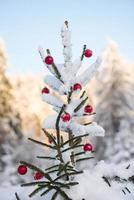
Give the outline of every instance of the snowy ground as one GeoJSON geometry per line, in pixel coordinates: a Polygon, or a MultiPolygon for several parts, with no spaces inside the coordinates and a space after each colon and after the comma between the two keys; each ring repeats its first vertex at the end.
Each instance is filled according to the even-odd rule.
{"type": "Polygon", "coordinates": [[[0,187],[0,199],[3,200],[15,200],[15,195],[14,195],[16,191],[20,190],[21,189],[17,186],[13,186],[15,187],[0,187]]]}

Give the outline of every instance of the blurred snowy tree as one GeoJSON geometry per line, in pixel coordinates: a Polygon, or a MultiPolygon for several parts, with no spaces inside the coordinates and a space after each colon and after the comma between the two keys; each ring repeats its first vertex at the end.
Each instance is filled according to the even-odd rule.
{"type": "Polygon", "coordinates": [[[40,136],[41,128],[42,118],[49,113],[53,112],[52,111],[51,107],[43,103],[41,99],[41,88],[42,88],[44,84],[40,75],[36,75],[28,74],[24,75],[20,74],[22,75],[10,75],[10,79],[13,87],[13,94],[16,100],[15,109],[19,111],[22,120],[22,124],[23,132],[27,133],[31,133],[36,136],[38,137],[40,136]],[[30,124],[29,122],[30,120],[30,124]]]}
{"type": "Polygon", "coordinates": [[[134,154],[134,122],[133,118],[134,108],[134,94],[132,88],[132,78],[129,71],[129,67],[125,60],[120,56],[118,52],[116,43],[114,41],[110,40],[106,49],[103,56],[104,60],[103,64],[101,71],[97,77],[97,95],[98,99],[96,112],[97,112],[96,120],[103,126],[106,131],[106,137],[97,139],[96,147],[99,159],[106,159],[106,160],[118,163],[127,159],[128,161],[134,154]]]}
{"type": "Polygon", "coordinates": [[[1,174],[0,172],[0,186],[7,186],[16,185],[20,183],[23,183],[29,179],[34,174],[28,173],[28,175],[26,176],[20,177],[16,172],[16,168],[20,159],[25,159],[29,162],[32,163],[34,158],[35,163],[38,164],[43,167],[44,165],[47,166],[48,164],[43,161],[45,160],[38,160],[36,159],[37,155],[37,152],[41,154],[44,153],[44,148],[38,147],[37,147],[33,144],[26,139],[28,138],[23,137],[22,139],[14,138],[13,139],[12,135],[8,135],[8,136],[6,139],[6,143],[3,144],[4,154],[1,159],[5,165],[4,170],[1,174]]]}
{"type": "MultiPolygon", "coordinates": [[[[1,120],[1,119],[9,117],[12,111],[11,101],[12,99],[11,90],[11,86],[9,81],[5,73],[5,72],[7,65],[7,59],[5,51],[3,42],[1,40],[0,42],[0,122],[1,120]]],[[[2,137],[1,140],[3,137],[2,135],[2,137]]]]}
{"type": "Polygon", "coordinates": [[[7,58],[4,46],[4,43],[1,39],[0,42],[0,171],[3,171],[5,164],[2,160],[2,157],[5,152],[3,146],[3,144],[7,142],[6,139],[7,138],[9,134],[15,135],[18,137],[16,138],[21,138],[22,134],[21,133],[21,129],[20,118],[19,113],[15,110],[14,109],[14,98],[12,94],[12,87],[8,77],[6,74],[6,71],[8,64],[7,58]]]}

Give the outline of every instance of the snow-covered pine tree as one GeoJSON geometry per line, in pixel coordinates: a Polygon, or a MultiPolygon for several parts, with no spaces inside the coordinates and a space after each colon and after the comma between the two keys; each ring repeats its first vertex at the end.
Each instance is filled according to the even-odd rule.
{"type": "MultiPolygon", "coordinates": [[[[43,159],[49,160],[54,160],[54,164],[48,168],[44,170],[39,168],[32,164],[22,161],[21,162],[22,165],[19,166],[18,171],[21,174],[26,173],[27,167],[33,169],[31,170],[36,171],[36,180],[44,177],[46,180],[43,185],[39,185],[40,181],[35,183],[22,184],[24,186],[31,185],[35,184],[36,188],[30,195],[30,197],[34,196],[38,192],[42,191],[41,197],[47,193],[45,189],[47,188],[48,192],[52,190],[56,191],[52,195],[51,199],[55,199],[57,195],[62,197],[64,199],[70,199],[64,189],[69,188],[77,184],[74,180],[74,176],[75,176],[83,172],[81,168],[80,170],[77,163],[83,162],[86,160],[93,158],[92,153],[93,149],[92,145],[88,142],[84,143],[83,138],[91,136],[103,136],[104,132],[103,128],[98,125],[94,122],[89,121],[89,123],[84,124],[80,124],[77,119],[87,116],[93,115],[93,109],[91,105],[86,105],[88,98],[86,94],[86,91],[82,91],[82,89],[93,76],[100,64],[100,59],[98,58],[96,62],[84,71],[82,74],[78,75],[77,74],[79,70],[82,65],[82,60],[86,57],[92,57],[92,51],[86,48],[86,44],[84,46],[81,57],[73,62],[72,61],[71,43],[70,32],[68,28],[68,22],[66,21],[62,28],[61,33],[62,41],[64,49],[63,48],[64,60],[64,64],[56,65],[52,56],[51,55],[50,50],[47,49],[47,56],[45,56],[43,49],[39,48],[39,52],[43,61],[48,69],[53,75],[47,75],[44,80],[45,82],[51,89],[44,87],[42,91],[43,100],[52,105],[54,110],[56,114],[47,118],[44,123],[43,128],[44,133],[48,137],[50,144],[40,142],[33,139],[29,138],[29,140],[38,144],[43,145],[51,150],[52,150],[51,156],[38,156],[38,158],[43,159]],[[57,97],[52,94],[52,90],[56,91],[61,95],[65,95],[66,99],[64,101],[57,97]],[[45,129],[56,129],[55,137],[45,129]]],[[[86,162],[83,168],[87,166],[86,162]]]]}
{"type": "Polygon", "coordinates": [[[106,132],[106,137],[97,140],[96,148],[99,159],[104,159],[111,162],[119,163],[122,161],[129,160],[133,158],[134,152],[134,133],[133,135],[134,129],[134,122],[133,118],[134,108],[134,96],[132,86],[133,83],[131,74],[129,73],[129,69],[126,62],[123,58],[118,52],[117,45],[114,41],[110,40],[106,49],[103,56],[103,64],[101,72],[98,74],[96,88],[97,86],[97,108],[96,110],[97,114],[95,118],[104,128],[106,132]]]}
{"type": "Polygon", "coordinates": [[[93,169],[89,169],[88,166],[93,153],[93,148],[92,144],[88,142],[88,137],[99,136],[104,136],[104,129],[96,123],[89,120],[89,123],[81,124],[76,120],[93,114],[93,110],[91,105],[86,105],[87,98],[86,91],[82,91],[83,86],[92,78],[100,64],[100,58],[92,65],[83,72],[85,73],[77,74],[82,64],[84,57],[90,57],[92,54],[91,50],[87,49],[85,45],[84,46],[81,57],[74,62],[72,61],[70,33],[68,26],[68,22],[66,21],[63,26],[61,32],[62,40],[64,49],[63,51],[65,64],[59,65],[55,64],[54,60],[50,53],[50,49],[46,51],[48,55],[45,55],[43,49],[39,49],[40,54],[43,61],[52,74],[45,76],[44,82],[49,86],[49,88],[45,86],[42,91],[42,96],[44,101],[52,105],[56,114],[49,117],[45,120],[43,127],[43,133],[47,136],[49,143],[42,142],[29,138],[30,141],[34,143],[45,147],[49,150],[48,154],[36,156],[37,158],[45,161],[44,167],[37,166],[34,164],[34,158],[32,164],[25,161],[20,161],[20,165],[18,167],[18,172],[21,176],[27,174],[27,171],[32,174],[34,173],[34,176],[30,182],[20,185],[23,187],[29,187],[33,190],[28,189],[29,195],[26,189],[19,195],[16,192],[16,200],[28,200],[29,197],[35,200],[45,200],[49,199],[54,200],[87,200],[90,198],[96,200],[112,200],[127,199],[123,197],[128,193],[130,195],[132,189],[132,182],[134,182],[133,171],[133,163],[127,163],[121,166],[109,165],[109,166],[102,161],[96,165],[93,169]],[[61,95],[65,95],[67,100],[63,100],[58,97],[53,95],[53,90],[57,91],[61,95]],[[50,159],[54,162],[48,167],[45,166],[50,159]],[[55,130],[55,135],[51,134],[51,129],[55,130]],[[87,139],[86,144],[83,139],[86,137],[87,139]],[[84,163],[81,166],[77,163],[84,163]],[[96,188],[98,189],[96,193],[96,188]]]}

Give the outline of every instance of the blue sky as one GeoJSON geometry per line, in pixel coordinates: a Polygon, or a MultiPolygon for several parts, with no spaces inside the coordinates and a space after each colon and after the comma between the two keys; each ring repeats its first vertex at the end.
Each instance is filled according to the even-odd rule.
{"type": "Polygon", "coordinates": [[[43,0],[0,0],[0,37],[4,39],[9,57],[10,66],[8,70],[9,73],[43,73],[44,67],[37,51],[38,46],[41,45],[45,48],[50,48],[53,55],[58,63],[62,62],[63,58],[62,55],[62,49],[60,33],[61,24],[67,19],[70,23],[72,34],[73,53],[74,57],[80,56],[83,44],[87,44],[88,47],[94,51],[94,55],[91,61],[95,59],[98,54],[100,54],[105,47],[107,39],[111,38],[117,42],[119,46],[119,50],[131,61],[134,62],[134,0],[62,0],[57,0],[53,1],[43,0]]]}

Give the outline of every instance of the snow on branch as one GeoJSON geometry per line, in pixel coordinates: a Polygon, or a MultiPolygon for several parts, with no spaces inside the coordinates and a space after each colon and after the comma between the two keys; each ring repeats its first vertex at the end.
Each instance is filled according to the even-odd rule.
{"type": "Polygon", "coordinates": [[[55,77],[50,75],[46,75],[44,79],[44,82],[48,85],[53,89],[57,91],[59,91],[59,89],[63,84],[62,85],[61,81],[58,81],[60,80],[55,77]]]}
{"type": "MultiPolygon", "coordinates": [[[[56,115],[52,115],[48,117],[44,120],[43,127],[43,128],[48,129],[55,129],[56,125],[56,122],[58,114],[54,114],[56,115]]],[[[68,126],[70,122],[64,122],[61,120],[60,119],[59,126],[61,131],[66,131],[68,126]]]]}
{"type": "Polygon", "coordinates": [[[63,103],[60,99],[55,96],[54,96],[50,94],[45,95],[47,94],[43,94],[42,97],[43,101],[47,102],[47,103],[52,105],[56,107],[62,107],[63,103]]]}
{"type": "Polygon", "coordinates": [[[102,58],[98,57],[95,63],[94,63],[89,67],[80,75],[77,77],[78,82],[77,80],[77,82],[81,83],[83,86],[87,84],[95,74],[101,63],[101,59],[102,58]]]}
{"type": "Polygon", "coordinates": [[[104,136],[104,131],[105,133],[104,129],[95,122],[92,123],[86,126],[84,125],[78,124],[77,122],[73,121],[68,125],[70,126],[68,126],[71,131],[76,134],[79,135],[88,133],[90,137],[91,136],[104,136]]]}
{"type": "Polygon", "coordinates": [[[92,122],[92,123],[86,126],[85,127],[85,131],[87,134],[88,132],[90,136],[104,136],[105,132],[104,129],[95,122],[92,122]]]}
{"type": "Polygon", "coordinates": [[[72,54],[72,50],[71,37],[71,32],[70,32],[68,27],[68,23],[66,20],[61,29],[61,31],[62,43],[64,48],[63,51],[65,63],[65,66],[69,66],[67,65],[71,63],[72,54]]]}

